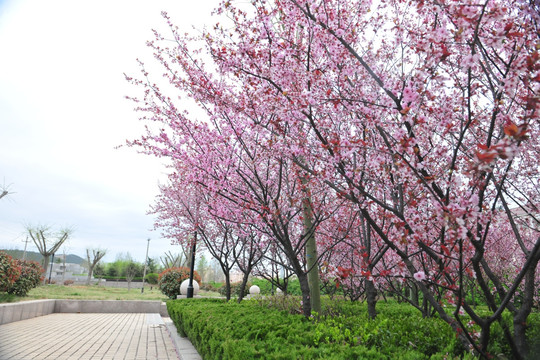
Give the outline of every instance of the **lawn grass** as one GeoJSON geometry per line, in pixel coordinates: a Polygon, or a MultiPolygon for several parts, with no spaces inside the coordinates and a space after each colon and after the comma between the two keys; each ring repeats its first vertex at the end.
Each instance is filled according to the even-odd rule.
{"type": "MultiPolygon", "coordinates": [[[[5,293],[0,293],[0,303],[14,302],[44,299],[67,299],[90,300],[157,300],[164,301],[168,300],[167,296],[162,293],[157,286],[153,285],[151,290],[149,285],[145,285],[144,293],[141,294],[140,288],[132,288],[129,292],[127,288],[119,288],[94,285],[87,286],[83,285],[44,285],[30,290],[26,297],[20,297],[5,293]]],[[[200,291],[199,295],[205,296],[219,296],[218,293],[200,291]]]]}
{"type": "Polygon", "coordinates": [[[30,290],[26,297],[16,297],[0,296],[0,302],[4,302],[25,301],[41,299],[67,299],[90,300],[159,300],[164,301],[168,299],[159,289],[154,286],[152,290],[147,286],[142,294],[140,288],[132,288],[129,292],[127,288],[120,288],[92,285],[88,286],[82,285],[71,285],[67,286],[61,285],[44,285],[30,290]]]}

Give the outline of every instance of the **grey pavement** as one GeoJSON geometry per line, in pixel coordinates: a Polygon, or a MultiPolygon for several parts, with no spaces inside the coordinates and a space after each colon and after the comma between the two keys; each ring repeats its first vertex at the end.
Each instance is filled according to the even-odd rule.
{"type": "Polygon", "coordinates": [[[52,314],[0,325],[0,360],[6,360],[85,359],[91,359],[114,360],[118,359],[131,360],[148,359],[179,360],[200,360],[201,358],[187,338],[179,337],[171,320],[166,317],[162,318],[159,314],[137,313],[54,313],[52,314]]]}

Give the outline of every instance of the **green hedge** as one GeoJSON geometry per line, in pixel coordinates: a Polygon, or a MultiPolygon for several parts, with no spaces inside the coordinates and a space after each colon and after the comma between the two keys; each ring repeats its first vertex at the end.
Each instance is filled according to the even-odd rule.
{"type": "Polygon", "coordinates": [[[407,311],[400,312],[394,308],[408,308],[398,304],[393,304],[386,309],[379,307],[380,313],[376,320],[369,321],[365,309],[365,305],[346,303],[339,305],[339,316],[325,318],[319,322],[271,308],[258,301],[245,301],[239,304],[218,299],[185,299],[167,302],[168,311],[180,333],[184,336],[188,336],[204,359],[430,359],[442,359],[448,354],[451,359],[462,352],[450,327],[440,319],[423,319],[418,312],[407,311]]]}
{"type": "MultiPolygon", "coordinates": [[[[96,276],[97,279],[103,279],[108,281],[112,281],[127,282],[127,278],[125,277],[119,277],[103,275],[99,275],[101,276],[96,276]]],[[[143,278],[141,277],[134,277],[132,280],[132,282],[142,282],[143,278]]]]}

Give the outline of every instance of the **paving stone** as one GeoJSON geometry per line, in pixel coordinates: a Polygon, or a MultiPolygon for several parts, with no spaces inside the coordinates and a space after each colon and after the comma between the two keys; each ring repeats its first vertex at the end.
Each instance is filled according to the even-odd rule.
{"type": "Polygon", "coordinates": [[[89,359],[98,359],[102,360],[115,359],[135,360],[142,359],[169,360],[200,359],[194,347],[178,349],[175,344],[176,328],[172,334],[170,323],[170,319],[166,318],[167,326],[159,314],[127,313],[55,313],[48,315],[9,323],[0,326],[0,359],[5,360],[89,359]],[[181,352],[185,352],[185,358],[181,352]]]}

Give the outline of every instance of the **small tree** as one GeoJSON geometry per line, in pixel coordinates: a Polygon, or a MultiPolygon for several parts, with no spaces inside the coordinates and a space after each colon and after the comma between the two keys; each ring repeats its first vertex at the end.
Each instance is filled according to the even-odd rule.
{"type": "Polygon", "coordinates": [[[132,261],[130,261],[127,265],[125,269],[125,276],[128,283],[128,291],[130,291],[131,287],[131,283],[133,279],[137,274],[140,270],[140,266],[136,263],[132,261]]]}
{"type": "Polygon", "coordinates": [[[203,281],[206,279],[206,275],[208,267],[209,267],[208,262],[205,256],[203,255],[202,254],[197,263],[197,270],[198,272],[201,276],[201,281],[203,281]]]}
{"type": "Polygon", "coordinates": [[[87,248],[86,250],[88,266],[88,275],[86,283],[86,285],[90,285],[91,278],[95,267],[98,263],[106,254],[106,250],[94,249],[92,249],[92,257],[91,259],[90,253],[90,249],[87,248]]]}
{"type": "Polygon", "coordinates": [[[149,272],[150,273],[154,273],[157,271],[159,263],[158,265],[158,263],[154,258],[150,258],[150,256],[147,260],[147,264],[146,265],[149,272]]]}
{"type": "MultiPolygon", "coordinates": [[[[55,254],[56,252],[72,233],[72,230],[67,228],[60,230],[57,234],[52,233],[49,226],[28,226],[27,230],[29,234],[41,255],[44,257],[43,262],[44,274],[48,273],[47,272],[49,261],[49,257],[55,254]],[[49,237],[54,237],[57,238],[53,240],[49,237]]],[[[45,277],[44,280],[45,283],[45,277]]]]}

